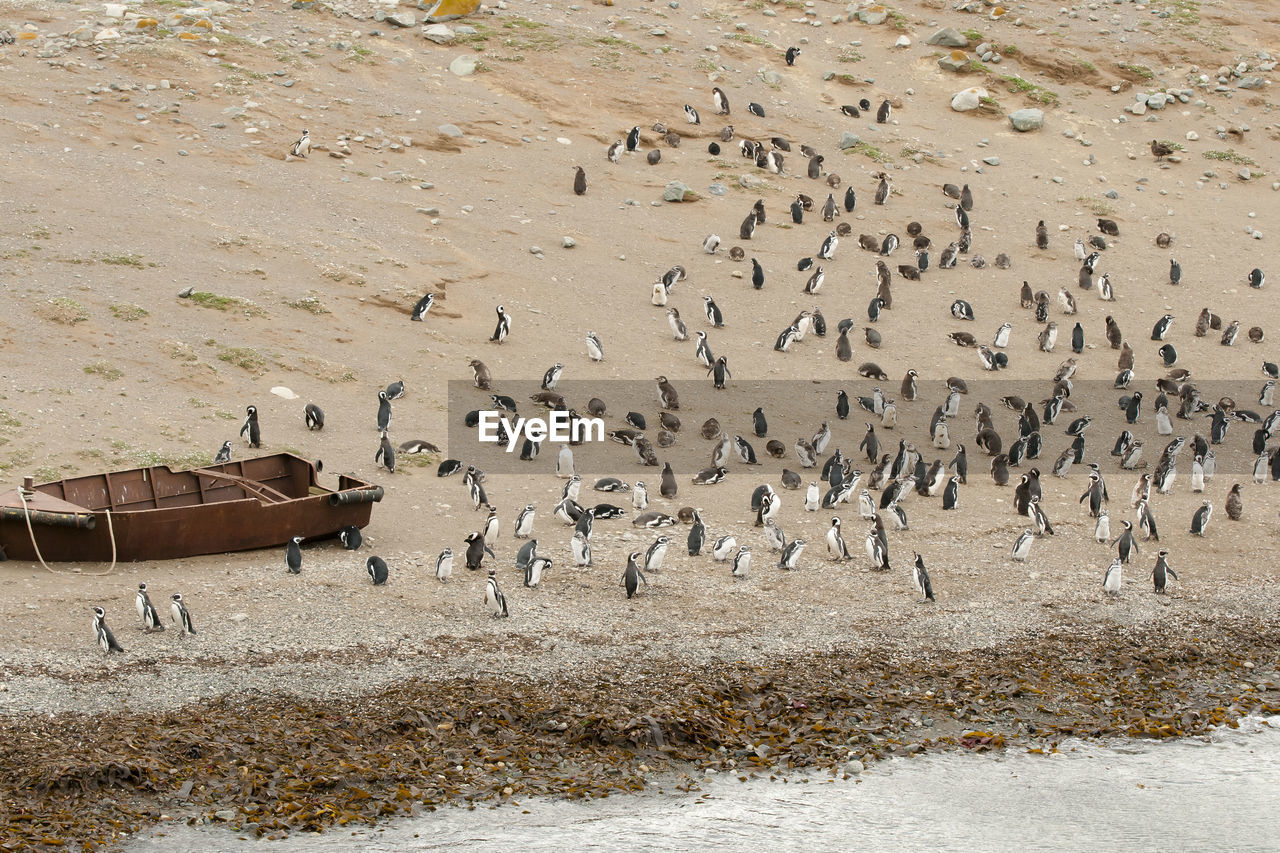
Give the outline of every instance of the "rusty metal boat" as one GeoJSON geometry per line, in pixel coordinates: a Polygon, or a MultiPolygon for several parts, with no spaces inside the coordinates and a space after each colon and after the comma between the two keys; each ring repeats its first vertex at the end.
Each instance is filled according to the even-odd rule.
{"type": "Polygon", "coordinates": [[[382,499],[382,487],[340,474],[336,491],[319,485],[315,465],[291,453],[278,454],[179,471],[163,465],[82,476],[35,485],[28,477],[22,489],[0,494],[0,545],[9,559],[54,562],[159,560],[278,546],[295,536],[311,539],[331,537],[346,526],[365,527],[371,518],[372,504],[382,499]]]}

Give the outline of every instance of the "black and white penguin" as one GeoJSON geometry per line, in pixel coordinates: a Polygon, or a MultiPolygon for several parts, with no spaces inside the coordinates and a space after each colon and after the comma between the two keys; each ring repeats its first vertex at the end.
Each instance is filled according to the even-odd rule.
{"type": "Polygon", "coordinates": [[[452,572],[454,555],[451,548],[445,547],[438,556],[435,565],[435,575],[440,582],[448,582],[452,572]]]}
{"type": "Polygon", "coordinates": [[[639,565],[642,551],[632,551],[628,556],[627,564],[621,582],[625,589],[629,600],[638,592],[639,584],[644,583],[647,587],[647,583],[639,565]]]}
{"type": "Polygon", "coordinates": [[[494,332],[490,339],[491,342],[502,343],[509,334],[511,326],[511,317],[505,310],[505,306],[501,305],[496,306],[497,321],[494,332]]]}
{"type": "Polygon", "coordinates": [[[288,573],[299,574],[302,563],[302,556],[300,546],[304,538],[296,535],[286,544],[286,565],[288,573]]]}
{"type": "Polygon", "coordinates": [[[147,592],[147,587],[146,583],[139,583],[135,604],[145,632],[165,631],[157,610],[152,603],[147,592]]]}
{"type": "Polygon", "coordinates": [[[92,623],[96,641],[103,651],[109,654],[113,652],[124,652],[123,648],[119,645],[110,629],[105,622],[105,610],[99,606],[93,606],[94,617],[92,623]]]}
{"type": "Polygon", "coordinates": [[[638,148],[640,131],[637,125],[633,127],[626,136],[625,147],[628,152],[635,152],[638,148]]]}
{"type": "Polygon", "coordinates": [[[1035,538],[1033,530],[1027,527],[1016,539],[1012,549],[1011,558],[1017,562],[1025,562],[1027,559],[1035,538]]]}
{"type": "Polygon", "coordinates": [[[615,163],[620,161],[622,152],[625,144],[624,140],[617,140],[608,146],[606,153],[606,157],[610,162],[615,163]]]}
{"type": "Polygon", "coordinates": [[[311,141],[308,130],[304,129],[301,136],[291,147],[290,152],[291,156],[305,159],[309,154],[311,147],[311,141]]]}
{"type": "Polygon", "coordinates": [[[1194,535],[1200,536],[1204,536],[1208,526],[1213,511],[1213,507],[1211,501],[1205,501],[1196,511],[1193,516],[1190,532],[1194,535]]]}
{"type": "Polygon", "coordinates": [[[196,635],[189,612],[180,593],[174,593],[171,597],[170,612],[171,620],[178,628],[181,635],[196,635]]]}
{"type": "Polygon", "coordinates": [[[852,559],[845,541],[840,531],[841,523],[839,517],[833,517],[826,538],[828,554],[831,560],[840,561],[852,559]]]}
{"type": "Polygon", "coordinates": [[[922,555],[916,552],[913,570],[913,582],[922,601],[934,602],[935,600],[930,577],[924,563],[922,555]]]}
{"type": "Polygon", "coordinates": [[[602,361],[604,357],[604,352],[602,344],[599,338],[594,331],[589,330],[586,334],[585,340],[589,358],[593,361],[598,362],[602,361]]]}
{"type": "Polygon", "coordinates": [[[891,567],[889,561],[888,550],[884,539],[882,539],[878,527],[873,523],[864,541],[865,549],[874,570],[881,571],[889,571],[891,567]]]}
{"type": "Polygon", "coordinates": [[[717,115],[730,115],[730,105],[726,95],[720,87],[713,87],[712,94],[712,99],[717,115]]]}
{"type": "Polygon", "coordinates": [[[885,205],[891,191],[886,173],[881,173],[879,183],[873,200],[876,205],[885,205]]]}
{"type": "Polygon", "coordinates": [[[225,441],[215,456],[212,464],[222,464],[230,462],[231,458],[231,441],[225,441]]]}
{"type": "Polygon", "coordinates": [[[785,570],[793,570],[797,568],[799,559],[806,545],[805,540],[798,538],[786,544],[782,552],[779,562],[778,567],[785,570]]]}
{"type": "Polygon", "coordinates": [[[1048,230],[1045,224],[1044,220],[1040,220],[1037,225],[1035,231],[1036,243],[1036,247],[1041,250],[1047,250],[1049,247],[1049,237],[1048,230]]]}
{"type": "Polygon", "coordinates": [[[1113,547],[1117,547],[1118,559],[1123,563],[1130,562],[1139,549],[1136,539],[1133,534],[1133,524],[1125,519],[1121,523],[1124,529],[1122,533],[1111,543],[1113,547]]]}
{"type": "Polygon", "coordinates": [[[833,259],[835,251],[838,245],[839,239],[834,229],[824,240],[817,254],[818,259],[829,260],[833,259]]]}
{"type": "Polygon", "coordinates": [[[689,556],[700,556],[705,542],[706,529],[700,515],[700,511],[694,510],[694,520],[687,538],[687,544],[689,556]]]}
{"type": "Polygon", "coordinates": [[[353,525],[350,525],[340,530],[338,535],[341,543],[346,550],[358,550],[363,543],[363,537],[359,528],[353,525]]]}
{"type": "Polygon", "coordinates": [[[484,596],[484,603],[493,618],[503,618],[510,617],[505,596],[501,590],[496,577],[496,570],[489,569],[484,596]]]}
{"type": "Polygon", "coordinates": [[[1113,597],[1119,595],[1122,587],[1123,563],[1119,558],[1115,558],[1111,564],[1105,572],[1103,584],[1106,594],[1113,597]]]}
{"type": "Polygon", "coordinates": [[[589,541],[585,535],[575,532],[570,542],[571,552],[573,556],[575,565],[579,567],[593,566],[591,547],[589,541]]]}
{"type": "Polygon", "coordinates": [[[382,558],[372,554],[366,561],[366,569],[372,581],[373,585],[384,585],[388,578],[388,568],[386,563],[382,558]]]}
{"type": "Polygon", "coordinates": [[[958,496],[960,479],[957,475],[953,475],[949,480],[943,494],[942,510],[953,510],[957,508],[958,504],[958,496]]]}
{"type": "Polygon", "coordinates": [[[513,533],[515,538],[520,539],[527,539],[532,533],[536,509],[536,504],[528,504],[519,512],[515,520],[513,533]]]}
{"type": "Polygon", "coordinates": [[[753,288],[759,290],[763,288],[765,281],[765,277],[763,269],[757,259],[753,258],[751,260],[753,268],[752,277],[753,288]]]}
{"type": "Polygon", "coordinates": [[[430,309],[433,305],[435,298],[435,293],[427,293],[416,302],[411,312],[411,321],[424,321],[430,309]]]}
{"type": "Polygon", "coordinates": [[[456,474],[463,470],[465,466],[460,460],[454,459],[445,459],[439,465],[437,469],[437,477],[448,477],[456,474]]]}
{"type": "Polygon", "coordinates": [[[1168,551],[1161,549],[1157,554],[1157,558],[1152,574],[1154,589],[1155,594],[1165,594],[1168,579],[1171,578],[1177,581],[1177,576],[1169,566],[1167,561],[1168,551]]]}
{"type": "Polygon", "coordinates": [[[381,431],[379,450],[375,453],[374,460],[376,464],[380,464],[387,469],[388,473],[393,474],[395,469],[395,449],[388,437],[386,430],[381,431]]]}
{"type": "Polygon", "coordinates": [[[248,445],[252,448],[261,448],[260,430],[258,418],[258,411],[256,406],[251,405],[246,407],[246,418],[239,434],[247,439],[248,445]]]}
{"type": "Polygon", "coordinates": [[[1169,280],[1170,284],[1175,285],[1181,284],[1182,270],[1180,263],[1176,259],[1170,258],[1169,280]]]}
{"type": "Polygon", "coordinates": [[[515,559],[515,566],[517,570],[523,571],[529,563],[537,554],[538,539],[530,539],[521,546],[518,550],[515,559]]]}
{"type": "Polygon", "coordinates": [[[470,570],[475,570],[481,568],[485,554],[495,556],[493,552],[485,543],[482,534],[477,531],[468,534],[464,540],[467,544],[465,555],[466,567],[470,570]]]}
{"type": "Polygon", "coordinates": [[[790,46],[785,53],[785,61],[788,66],[793,66],[796,58],[802,53],[800,47],[790,46]]]}
{"type": "Polygon", "coordinates": [[[883,100],[877,111],[876,120],[878,124],[886,124],[890,116],[891,104],[888,99],[883,100]]]}
{"type": "Polygon", "coordinates": [[[390,403],[390,399],[386,391],[378,391],[378,397],[379,401],[377,413],[377,429],[383,432],[387,431],[392,417],[392,408],[390,403]]]}
{"type": "Polygon", "coordinates": [[[700,118],[698,113],[695,108],[690,105],[686,104],[683,109],[687,122],[691,124],[700,124],[700,118]]]}
{"type": "Polygon", "coordinates": [[[1172,344],[1166,343],[1158,349],[1157,354],[1161,357],[1164,367],[1171,367],[1176,364],[1178,357],[1176,349],[1172,344]]]}

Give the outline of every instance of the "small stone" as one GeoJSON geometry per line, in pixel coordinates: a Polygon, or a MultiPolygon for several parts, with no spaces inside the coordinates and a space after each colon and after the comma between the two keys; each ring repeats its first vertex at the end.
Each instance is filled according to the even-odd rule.
{"type": "Polygon", "coordinates": [[[662,197],[664,201],[679,203],[686,201],[693,201],[698,198],[697,194],[690,189],[687,185],[680,181],[671,181],[666,185],[662,197]]]}
{"type": "Polygon", "coordinates": [[[780,85],[781,81],[781,74],[775,70],[769,69],[759,69],[757,73],[762,82],[771,87],[780,85]]]}
{"type": "Polygon", "coordinates": [[[879,25],[884,23],[888,17],[888,12],[881,6],[877,5],[858,11],[857,18],[867,25],[879,25]]]}
{"type": "Polygon", "coordinates": [[[1242,89],[1259,89],[1265,87],[1265,81],[1262,77],[1251,76],[1242,78],[1236,85],[1242,89]]]}
{"type": "Polygon", "coordinates": [[[895,47],[903,48],[911,46],[911,39],[905,35],[901,35],[895,42],[895,47]]]}
{"type": "Polygon", "coordinates": [[[723,196],[727,194],[727,187],[721,183],[714,183],[709,186],[708,190],[711,195],[718,196],[723,196]]]}
{"type": "Polygon", "coordinates": [[[1044,111],[1034,108],[1024,108],[1016,111],[1010,115],[1011,124],[1018,132],[1028,132],[1042,128],[1044,123],[1044,111]]]}
{"type": "Polygon", "coordinates": [[[398,11],[387,16],[386,21],[393,26],[400,28],[412,28],[417,24],[416,17],[413,13],[406,11],[398,11]]]}
{"type": "Polygon", "coordinates": [[[1196,141],[1200,138],[1197,132],[1193,130],[1188,132],[1185,138],[1189,141],[1196,141]]]}
{"type": "Polygon", "coordinates": [[[862,773],[865,770],[863,762],[855,759],[844,763],[843,770],[847,775],[857,775],[862,773]]]}
{"type": "Polygon", "coordinates": [[[1164,93],[1156,93],[1147,98],[1146,105],[1153,110],[1162,110],[1172,100],[1171,96],[1164,93]]]}
{"type": "Polygon", "coordinates": [[[530,247],[529,252],[534,255],[539,256],[543,255],[543,250],[538,246],[535,245],[530,247]]]}
{"type": "Polygon", "coordinates": [[[998,156],[991,156],[989,157],[983,158],[982,162],[990,166],[999,166],[1000,160],[998,156]]]}
{"type": "Polygon", "coordinates": [[[576,242],[573,237],[567,236],[562,237],[562,247],[568,249],[574,248],[576,246],[576,242]]]}
{"type": "Polygon", "coordinates": [[[460,128],[452,124],[445,124],[438,127],[439,132],[447,136],[454,137],[461,137],[464,135],[460,128]]]}
{"type": "Polygon", "coordinates": [[[449,70],[457,76],[463,77],[473,75],[477,68],[477,61],[473,57],[464,55],[458,57],[450,63],[449,70]]]}
{"type": "Polygon", "coordinates": [[[1251,170],[1246,167],[1239,170],[1237,174],[1241,181],[1249,181],[1253,176],[1251,170]]]}
{"type": "Polygon", "coordinates": [[[964,48],[968,46],[968,39],[963,35],[953,28],[948,27],[939,30],[927,40],[927,44],[945,47],[951,47],[964,48]]]}
{"type": "Polygon", "coordinates": [[[843,131],[839,143],[839,149],[844,150],[852,148],[858,145],[860,141],[860,137],[850,131],[843,131]]]}
{"type": "Polygon", "coordinates": [[[980,87],[970,87],[954,94],[950,105],[952,110],[958,112],[965,112],[979,109],[982,99],[989,97],[988,91],[980,87]]]}
{"type": "Polygon", "coordinates": [[[223,809],[214,812],[213,816],[216,820],[228,822],[235,818],[236,812],[232,809],[223,809]]]}
{"type": "Polygon", "coordinates": [[[455,32],[449,27],[442,24],[434,24],[426,27],[421,31],[424,38],[435,43],[445,45],[451,44],[455,38],[455,32]]]}
{"type": "Polygon", "coordinates": [[[945,70],[956,72],[968,70],[970,61],[968,55],[962,50],[957,49],[949,52],[938,60],[938,65],[945,70]]]}
{"type": "Polygon", "coordinates": [[[652,36],[661,38],[666,36],[666,31],[661,28],[654,28],[648,33],[652,36]]]}

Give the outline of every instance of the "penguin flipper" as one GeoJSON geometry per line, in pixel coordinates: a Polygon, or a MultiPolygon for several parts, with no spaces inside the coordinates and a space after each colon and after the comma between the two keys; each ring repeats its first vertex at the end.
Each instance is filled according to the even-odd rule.
{"type": "Polygon", "coordinates": [[[1175,572],[1171,568],[1166,568],[1166,572],[1168,576],[1173,578],[1175,580],[1179,580],[1175,572]]]}

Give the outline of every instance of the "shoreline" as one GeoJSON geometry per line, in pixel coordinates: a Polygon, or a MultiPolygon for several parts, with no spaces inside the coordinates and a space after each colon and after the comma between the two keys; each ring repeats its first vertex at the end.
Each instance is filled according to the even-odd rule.
{"type": "Polygon", "coordinates": [[[14,807],[4,833],[37,849],[53,849],[57,840],[111,845],[167,819],[220,823],[262,837],[404,816],[448,802],[514,801],[531,796],[597,797],[652,788],[692,791],[708,770],[747,778],[758,773],[816,770],[842,773],[885,757],[941,750],[1053,749],[1063,738],[1164,738],[1197,735],[1250,714],[1280,714],[1280,621],[1248,619],[1167,621],[1135,628],[1069,626],[977,650],[924,652],[902,646],[725,664],[690,673],[675,660],[666,665],[609,665],[593,675],[544,680],[507,674],[433,681],[403,681],[357,697],[318,699],[248,694],[157,713],[35,715],[0,719],[8,800],[14,807]]]}

